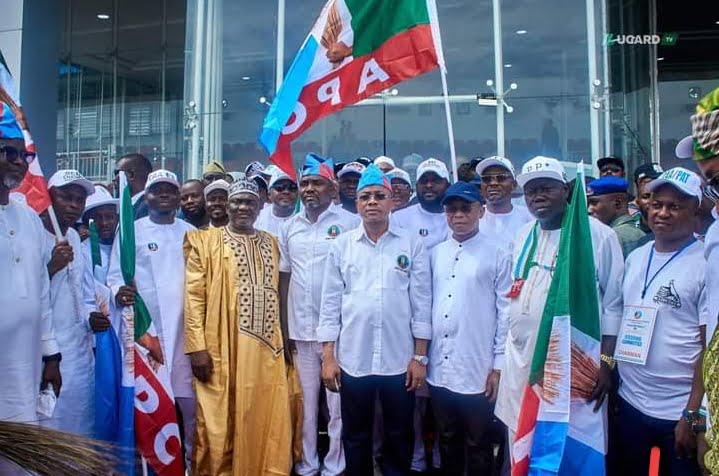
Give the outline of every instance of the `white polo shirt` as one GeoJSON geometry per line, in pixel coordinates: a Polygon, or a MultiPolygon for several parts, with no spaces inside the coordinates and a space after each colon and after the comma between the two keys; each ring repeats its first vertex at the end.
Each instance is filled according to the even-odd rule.
{"type": "Polygon", "coordinates": [[[505,244],[480,233],[461,243],[451,238],[433,248],[431,261],[433,292],[432,327],[433,334],[429,357],[428,381],[431,385],[442,387],[461,394],[480,394],[484,392],[488,375],[494,369],[502,369],[504,362],[504,349],[507,331],[509,300],[506,296],[512,284],[511,267],[511,253],[505,244]]]}
{"type": "Polygon", "coordinates": [[[654,251],[648,275],[651,282],[648,286],[645,298],[641,297],[650,253],[654,245],[652,241],[635,250],[627,257],[623,291],[625,306],[640,306],[655,307],[657,311],[654,329],[645,366],[619,361],[618,366],[622,382],[618,394],[638,410],[653,418],[676,421],[680,419],[685,408],[691,391],[695,363],[702,349],[699,327],[706,325],[708,314],[708,293],[705,284],[705,273],[704,245],[697,240],[669,262],[674,252],[660,253],[654,251]],[[651,281],[652,276],[667,262],[666,267],[651,281]]]}
{"type": "Polygon", "coordinates": [[[391,223],[397,227],[405,229],[421,238],[425,248],[430,251],[437,245],[446,240],[450,233],[445,213],[432,213],[427,211],[418,203],[391,214],[391,223]]]}
{"type": "Polygon", "coordinates": [[[295,215],[280,227],[278,241],[281,255],[280,262],[280,272],[291,273],[288,295],[288,317],[289,337],[294,340],[307,341],[317,341],[316,332],[319,317],[325,262],[330,244],[338,237],[360,225],[359,217],[344,210],[340,207],[331,206],[320,215],[314,224],[307,219],[305,212],[295,215]]]}
{"type": "Polygon", "coordinates": [[[366,236],[365,227],[361,226],[337,238],[331,246],[327,259],[322,292],[322,301],[317,338],[320,342],[337,342],[336,353],[341,368],[353,377],[373,375],[397,375],[405,373],[414,353],[414,339],[431,339],[431,279],[429,258],[419,236],[392,226],[375,244],[366,236]]]}

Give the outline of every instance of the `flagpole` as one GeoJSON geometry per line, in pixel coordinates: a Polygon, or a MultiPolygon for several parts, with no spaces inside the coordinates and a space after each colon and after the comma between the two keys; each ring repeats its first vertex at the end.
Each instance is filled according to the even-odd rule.
{"type": "Polygon", "coordinates": [[[66,239],[61,230],[56,214],[52,205],[49,205],[47,210],[53,229],[55,235],[57,240],[60,241],[66,239]]]}
{"type": "Polygon", "coordinates": [[[458,182],[458,170],[455,147],[453,126],[450,106],[446,76],[446,70],[444,65],[440,65],[440,69],[442,84],[443,94],[446,116],[451,159],[452,171],[454,182],[458,182]]]}

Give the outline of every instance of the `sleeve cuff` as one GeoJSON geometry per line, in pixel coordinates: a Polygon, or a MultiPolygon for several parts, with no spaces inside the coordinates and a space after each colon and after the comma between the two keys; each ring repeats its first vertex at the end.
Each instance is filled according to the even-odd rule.
{"type": "Polygon", "coordinates": [[[494,362],[493,369],[502,371],[504,370],[505,360],[505,354],[503,353],[501,354],[495,354],[494,358],[494,362]]]}
{"type": "Polygon", "coordinates": [[[206,342],[202,339],[186,339],[184,352],[187,354],[207,350],[206,342]]]}
{"type": "Polygon", "coordinates": [[[427,322],[419,322],[413,319],[411,326],[413,337],[417,339],[431,340],[432,336],[432,332],[431,323],[427,322]]]}
{"type": "Polygon", "coordinates": [[[601,325],[602,335],[613,336],[617,336],[619,332],[621,324],[622,318],[621,316],[609,316],[605,315],[602,319],[601,325]]]}
{"type": "Polygon", "coordinates": [[[340,330],[340,325],[329,325],[327,326],[319,326],[317,329],[317,338],[318,342],[335,342],[339,338],[340,330]]]}
{"type": "Polygon", "coordinates": [[[42,341],[42,356],[48,356],[56,354],[60,352],[59,346],[55,338],[47,339],[42,341]]]}

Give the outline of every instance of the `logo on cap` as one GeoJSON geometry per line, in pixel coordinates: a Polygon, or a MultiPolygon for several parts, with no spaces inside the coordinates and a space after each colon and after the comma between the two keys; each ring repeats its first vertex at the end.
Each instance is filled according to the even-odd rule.
{"type": "Polygon", "coordinates": [[[62,178],[64,182],[71,182],[76,180],[83,179],[82,175],[77,171],[75,170],[66,170],[63,174],[62,178]]]}
{"type": "Polygon", "coordinates": [[[332,225],[327,229],[327,233],[329,237],[333,239],[340,235],[341,231],[341,228],[337,225],[332,225]]]}

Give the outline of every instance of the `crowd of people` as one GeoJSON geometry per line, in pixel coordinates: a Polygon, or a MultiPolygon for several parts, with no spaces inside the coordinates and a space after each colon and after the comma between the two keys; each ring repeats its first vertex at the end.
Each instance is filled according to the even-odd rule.
{"type": "Polygon", "coordinates": [[[295,178],[272,164],[251,163],[244,172],[227,172],[218,161],[205,165],[203,176],[180,183],[173,171],[155,170],[142,154],[127,154],[116,161],[115,176],[123,174],[131,191],[135,234],[135,277],[130,285],[124,279],[117,234],[119,215],[118,182],[95,185],[75,170],[58,170],[47,181],[52,207],[38,216],[13,189],[20,185],[32,159],[13,113],[5,104],[0,125],[0,261],[5,279],[0,289],[0,341],[5,349],[0,358],[0,420],[27,422],[95,438],[95,335],[113,327],[113,315],[141,300],[159,329],[157,337],[139,338],[151,363],[167,366],[179,421],[187,471],[195,475],[372,475],[376,469],[386,476],[413,474],[479,475],[507,474],[513,457],[522,392],[527,383],[572,189],[585,186],[601,322],[601,357],[591,394],[582,396],[608,417],[608,474],[647,475],[651,448],[660,448],[662,475],[697,475],[714,468],[713,437],[705,435],[719,395],[714,369],[719,353],[710,343],[719,315],[717,195],[719,187],[719,89],[703,100],[692,120],[693,135],[676,148],[679,158],[694,158],[694,164],[663,171],[657,163],[637,166],[629,182],[625,162],[616,156],[598,159],[599,178],[570,181],[560,160],[539,156],[523,164],[518,174],[511,160],[500,156],[473,160],[455,184],[444,162],[430,157],[419,165],[413,178],[386,156],[341,163],[309,153],[295,178]],[[112,291],[109,303],[100,303],[94,288],[98,279],[112,291]],[[646,339],[634,343],[624,331],[633,324],[646,339]],[[319,430],[326,425],[328,445],[320,451],[319,430]]]}

